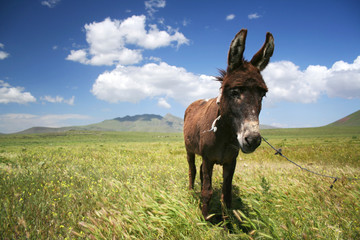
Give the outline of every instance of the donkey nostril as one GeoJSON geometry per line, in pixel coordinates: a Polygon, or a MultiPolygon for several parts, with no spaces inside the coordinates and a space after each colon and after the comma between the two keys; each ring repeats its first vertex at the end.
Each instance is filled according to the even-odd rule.
{"type": "Polygon", "coordinates": [[[254,144],[256,141],[254,137],[248,136],[249,137],[245,137],[245,141],[248,146],[250,146],[254,145],[254,144]]]}
{"type": "Polygon", "coordinates": [[[248,145],[250,145],[250,141],[249,137],[245,137],[245,140],[248,145]]]}
{"type": "Polygon", "coordinates": [[[260,145],[261,141],[261,138],[259,134],[259,136],[257,135],[255,136],[251,136],[245,137],[245,140],[246,144],[251,146],[252,145],[258,145],[256,146],[260,145]]]}

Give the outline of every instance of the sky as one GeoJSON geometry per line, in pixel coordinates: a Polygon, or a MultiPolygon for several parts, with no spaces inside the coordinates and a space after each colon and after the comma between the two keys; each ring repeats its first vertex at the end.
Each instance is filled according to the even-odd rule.
{"type": "Polygon", "coordinates": [[[214,79],[220,69],[226,69],[228,48],[235,34],[243,28],[248,29],[244,58],[249,60],[261,47],[265,40],[266,32],[271,32],[275,40],[275,49],[271,61],[262,74],[269,89],[260,116],[260,123],[280,127],[316,127],[326,125],[360,109],[360,2],[356,0],[333,1],[311,0],[294,1],[276,0],[272,1],[210,0],[76,0],[1,0],[0,5],[0,133],[12,133],[36,126],[56,127],[91,124],[118,117],[147,113],[163,115],[168,113],[182,118],[186,107],[192,102],[199,99],[216,97],[220,86],[214,79]]]}

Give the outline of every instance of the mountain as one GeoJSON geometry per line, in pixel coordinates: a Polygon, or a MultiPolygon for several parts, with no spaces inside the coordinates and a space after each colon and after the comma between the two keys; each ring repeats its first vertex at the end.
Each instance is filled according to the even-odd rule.
{"type": "Polygon", "coordinates": [[[79,130],[102,131],[117,131],[140,132],[182,132],[183,123],[182,119],[172,115],[168,114],[163,117],[159,115],[149,114],[144,114],[142,115],[128,116],[115,118],[110,120],[105,120],[99,123],[92,124],[83,126],[73,126],[57,128],[41,127],[33,127],[17,133],[18,134],[46,133],[65,132],[71,130],[79,130]]]}
{"type": "Polygon", "coordinates": [[[326,126],[328,127],[332,127],[349,126],[360,126],[360,110],[357,111],[347,116],[332,123],[326,126]]]}
{"type": "Polygon", "coordinates": [[[33,127],[16,133],[17,134],[25,134],[42,133],[49,133],[64,132],[70,130],[77,130],[75,126],[74,129],[71,127],[54,128],[46,127],[33,127]]]}
{"type": "Polygon", "coordinates": [[[182,132],[183,120],[170,114],[168,114],[163,117],[159,115],[149,114],[142,114],[144,115],[127,116],[120,118],[116,118],[109,120],[105,120],[102,122],[85,126],[81,128],[88,130],[115,131],[143,132],[182,132]]]}
{"type": "MultiPolygon", "coordinates": [[[[131,121],[129,122],[138,121],[151,121],[152,119],[156,119],[161,120],[163,117],[159,115],[151,114],[145,114],[141,115],[129,116],[128,115],[124,117],[119,117],[112,120],[116,120],[122,122],[131,121]]],[[[173,115],[169,114],[168,115],[164,117],[166,118],[167,116],[171,116],[173,115]]]]}

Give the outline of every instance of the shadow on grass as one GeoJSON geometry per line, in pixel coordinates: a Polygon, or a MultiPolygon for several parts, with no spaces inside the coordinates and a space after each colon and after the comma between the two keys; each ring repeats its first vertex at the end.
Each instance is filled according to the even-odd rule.
{"type": "MultiPolygon", "coordinates": [[[[241,221],[234,214],[233,210],[239,210],[243,213],[248,217],[250,217],[249,212],[250,214],[251,207],[242,201],[240,194],[240,190],[238,186],[233,186],[232,197],[232,207],[229,209],[222,209],[223,207],[221,201],[221,188],[213,188],[213,194],[210,203],[209,215],[214,215],[207,221],[210,223],[218,226],[222,226],[231,233],[236,232],[236,228],[240,230],[245,233],[248,233],[254,229],[247,227],[243,226],[241,221]]],[[[201,199],[201,192],[196,192],[194,197],[201,199]]],[[[201,200],[199,207],[201,210],[201,200]]]]}

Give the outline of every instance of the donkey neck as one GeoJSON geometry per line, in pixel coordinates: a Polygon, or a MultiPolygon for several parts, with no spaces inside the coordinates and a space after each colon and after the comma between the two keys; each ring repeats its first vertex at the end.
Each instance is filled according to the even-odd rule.
{"type": "Polygon", "coordinates": [[[227,118],[226,116],[222,116],[221,113],[220,109],[220,105],[216,102],[216,115],[212,121],[211,128],[206,132],[214,132],[217,137],[223,136],[227,136],[227,138],[231,138],[233,135],[235,139],[236,137],[236,132],[231,123],[227,118]]]}

